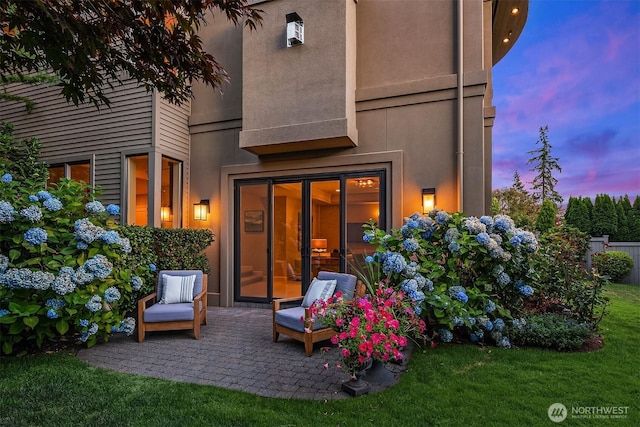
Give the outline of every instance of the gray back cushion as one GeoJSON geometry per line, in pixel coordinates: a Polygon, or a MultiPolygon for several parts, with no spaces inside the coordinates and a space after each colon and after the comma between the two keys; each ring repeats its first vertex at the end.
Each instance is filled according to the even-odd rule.
{"type": "Polygon", "coordinates": [[[202,291],[203,281],[203,272],[200,270],[161,270],[158,275],[158,298],[162,298],[162,293],[163,281],[162,279],[163,275],[178,276],[187,276],[196,275],[195,279],[193,291],[193,298],[202,291]]]}
{"type": "Polygon", "coordinates": [[[326,271],[319,271],[317,278],[320,280],[336,280],[337,282],[334,294],[339,291],[341,292],[344,299],[348,301],[353,299],[354,297],[357,281],[356,276],[346,273],[341,273],[326,271]]]}

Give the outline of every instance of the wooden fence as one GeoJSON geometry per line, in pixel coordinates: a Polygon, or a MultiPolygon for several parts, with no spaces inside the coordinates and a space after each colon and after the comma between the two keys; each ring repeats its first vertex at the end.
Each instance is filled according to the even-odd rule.
{"type": "Polygon", "coordinates": [[[609,242],[608,236],[606,235],[602,237],[592,237],[590,243],[590,250],[587,254],[586,258],[587,268],[591,269],[591,256],[592,254],[604,251],[617,251],[629,253],[634,262],[634,267],[630,274],[623,278],[620,283],[640,285],[640,242],[609,242]]]}

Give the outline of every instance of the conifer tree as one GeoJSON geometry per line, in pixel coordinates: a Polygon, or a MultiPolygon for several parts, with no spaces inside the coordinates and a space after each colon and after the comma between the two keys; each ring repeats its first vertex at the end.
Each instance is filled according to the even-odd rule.
{"type": "Polygon", "coordinates": [[[634,202],[630,211],[627,216],[629,225],[629,235],[630,241],[640,242],[640,196],[636,196],[634,202]]]}
{"type": "Polygon", "coordinates": [[[557,211],[556,205],[549,199],[544,199],[535,223],[535,229],[541,232],[541,233],[545,233],[555,226],[555,219],[557,211]]]}
{"type": "Polygon", "coordinates": [[[536,144],[542,145],[538,148],[527,153],[534,156],[527,161],[535,166],[530,170],[537,173],[532,182],[533,196],[535,200],[541,203],[545,200],[550,200],[557,206],[561,204],[563,200],[562,196],[554,189],[558,181],[553,175],[554,170],[561,172],[562,170],[558,162],[558,158],[552,157],[551,152],[552,147],[547,136],[548,130],[548,126],[544,126],[539,129],[540,135],[536,144]]]}
{"type": "Polygon", "coordinates": [[[567,206],[564,219],[566,224],[590,235],[591,227],[591,223],[587,209],[581,198],[577,197],[570,197],[567,206]]]}
{"type": "Polygon", "coordinates": [[[618,224],[617,230],[612,236],[609,240],[620,242],[624,242],[629,241],[629,231],[628,220],[625,209],[624,205],[621,201],[621,198],[616,204],[616,209],[618,224]]]}
{"type": "Polygon", "coordinates": [[[606,235],[613,236],[617,232],[618,224],[617,213],[615,205],[609,195],[605,194],[598,194],[593,207],[592,226],[592,236],[601,236],[606,235]]]}

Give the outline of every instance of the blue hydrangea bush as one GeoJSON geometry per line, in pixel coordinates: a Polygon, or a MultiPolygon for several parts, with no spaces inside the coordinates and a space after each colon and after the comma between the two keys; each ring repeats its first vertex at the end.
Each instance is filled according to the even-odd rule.
{"type": "Polygon", "coordinates": [[[91,347],[101,338],[107,341],[113,332],[134,333],[135,319],[126,316],[125,306],[131,306],[132,296],[145,285],[140,277],[149,273],[140,267],[135,272],[125,267],[120,259],[131,252],[130,240],[120,235],[117,220],[120,210],[117,205],[105,206],[95,198],[95,190],[85,184],[66,179],[45,190],[40,182],[16,178],[5,172],[0,179],[0,334],[2,338],[2,351],[6,354],[13,353],[15,344],[33,341],[39,347],[47,340],[56,340],[63,336],[72,338],[91,347]]]}
{"type": "Polygon", "coordinates": [[[374,253],[365,258],[366,274],[387,281],[410,296],[417,304],[417,312],[427,319],[433,330],[433,336],[444,342],[451,342],[456,334],[463,335],[472,341],[494,343],[501,347],[510,347],[509,338],[503,334],[507,325],[524,310],[528,298],[535,293],[526,277],[533,277],[531,258],[538,248],[536,237],[530,232],[516,227],[510,217],[503,215],[474,217],[456,213],[450,214],[441,210],[434,210],[427,215],[415,214],[405,219],[401,228],[386,232],[371,222],[364,225],[364,241],[376,246],[374,253]]]}

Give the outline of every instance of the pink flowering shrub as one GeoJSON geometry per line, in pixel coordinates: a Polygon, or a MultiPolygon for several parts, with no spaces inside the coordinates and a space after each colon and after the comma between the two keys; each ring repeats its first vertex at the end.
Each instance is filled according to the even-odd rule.
{"type": "Polygon", "coordinates": [[[389,287],[386,282],[381,282],[373,295],[368,294],[363,298],[357,298],[351,302],[346,302],[339,293],[325,302],[321,300],[315,301],[311,308],[315,318],[336,331],[336,335],[331,338],[331,342],[337,346],[341,357],[341,364],[337,366],[353,376],[372,360],[384,362],[401,360],[403,356],[402,349],[407,346],[408,339],[420,340],[424,338],[425,322],[415,313],[413,301],[402,292],[389,287]]]}

